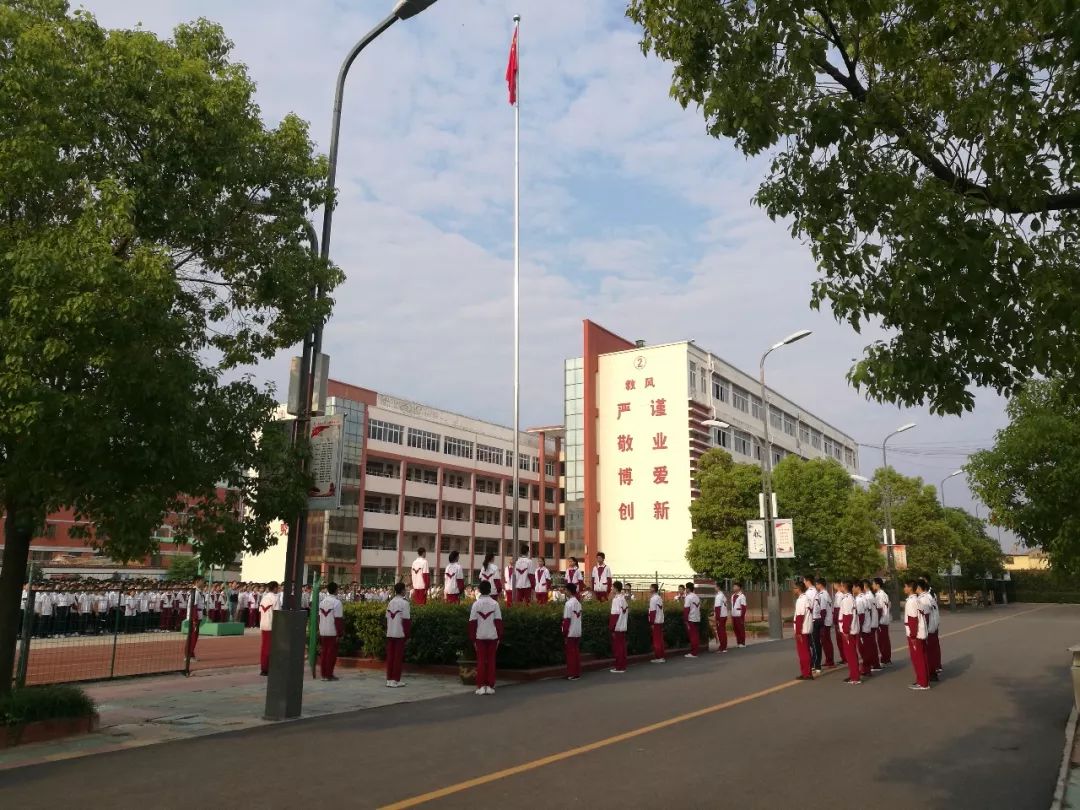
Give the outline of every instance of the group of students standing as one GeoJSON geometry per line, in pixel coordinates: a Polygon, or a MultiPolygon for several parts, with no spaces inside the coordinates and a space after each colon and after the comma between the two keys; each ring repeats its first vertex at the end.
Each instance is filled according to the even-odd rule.
{"type": "MultiPolygon", "coordinates": [[[[837,658],[848,667],[847,684],[857,685],[892,663],[892,647],[889,632],[891,621],[891,603],[882,578],[838,581],[828,585],[824,579],[807,576],[794,583],[795,605],[793,620],[800,680],[812,680],[826,668],[835,668],[833,638],[835,634],[837,658]]],[[[930,689],[930,681],[937,681],[942,670],[939,637],[939,611],[937,598],[925,578],[905,582],[904,624],[915,680],[909,688],[919,691],[930,689]]]]}

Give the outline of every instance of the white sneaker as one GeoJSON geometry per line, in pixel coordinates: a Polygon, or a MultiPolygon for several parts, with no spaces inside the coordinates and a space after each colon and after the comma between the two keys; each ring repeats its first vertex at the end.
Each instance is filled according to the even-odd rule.
{"type": "Polygon", "coordinates": [[[692,653],[688,653],[683,657],[690,659],[696,659],[698,656],[692,653]]]}
{"type": "Polygon", "coordinates": [[[653,659],[649,662],[655,664],[666,663],[666,659],[664,658],[660,658],[656,659],[653,659]]]}
{"type": "Polygon", "coordinates": [[[486,689],[486,687],[480,687],[475,690],[474,694],[479,695],[483,695],[487,694],[486,689]]]}
{"type": "Polygon", "coordinates": [[[395,684],[395,681],[390,680],[386,680],[386,687],[389,688],[393,688],[395,684]]]}
{"type": "Polygon", "coordinates": [[[748,645],[744,644],[738,644],[737,647],[740,648],[744,648],[748,645]]]}
{"type": "Polygon", "coordinates": [[[495,693],[495,688],[493,687],[487,686],[489,687],[485,687],[485,693],[488,695],[494,695],[495,693]]]}
{"type": "Polygon", "coordinates": [[[615,668],[613,668],[609,670],[609,672],[615,674],[625,674],[626,670],[622,670],[615,668]]]}

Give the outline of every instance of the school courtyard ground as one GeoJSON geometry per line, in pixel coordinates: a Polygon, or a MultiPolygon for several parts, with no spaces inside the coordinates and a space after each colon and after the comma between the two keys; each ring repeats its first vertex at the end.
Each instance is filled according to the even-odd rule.
{"type": "Polygon", "coordinates": [[[263,681],[252,667],[210,670],[192,676],[134,679],[89,687],[101,706],[103,730],[78,741],[39,744],[0,751],[0,796],[5,807],[54,808],[76,800],[81,806],[159,809],[238,801],[261,808],[295,808],[298,802],[357,808],[517,806],[706,807],[844,806],[855,803],[878,808],[1048,808],[1055,789],[1072,697],[1067,648],[1080,640],[1080,607],[1021,605],[942,616],[943,680],[927,693],[907,690],[912,677],[899,626],[894,626],[895,666],[859,686],[845,685],[839,668],[811,683],[794,681],[796,662],[792,641],[762,643],[723,654],[634,666],[626,675],[590,672],[577,683],[554,680],[504,686],[492,697],[477,697],[452,677],[412,676],[406,689],[386,690],[379,672],[350,671],[338,683],[307,682],[304,719],[274,725],[261,720],[263,681]]]}

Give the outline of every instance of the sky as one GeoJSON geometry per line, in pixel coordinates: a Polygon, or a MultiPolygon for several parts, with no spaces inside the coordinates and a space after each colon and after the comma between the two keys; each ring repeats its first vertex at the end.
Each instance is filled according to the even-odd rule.
{"type": "MultiPolygon", "coordinates": [[[[513,110],[508,104],[505,72],[513,15],[520,13],[522,426],[562,422],[562,360],[581,355],[582,320],[588,318],[625,337],[661,344],[688,339],[753,373],[764,349],[797,329],[813,329],[813,336],[771,355],[769,385],[867,445],[860,448],[862,475],[870,476],[881,461],[880,443],[896,426],[915,421],[919,427],[891,440],[889,463],[936,486],[1005,425],[1004,401],[992,392],[978,392],[975,411],[959,419],[873,403],[846,384],[845,373],[876,333],[861,334],[808,306],[816,271],[809,250],[750,201],[767,169],[767,157],[747,160],[731,143],[708,137],[700,111],[683,109],[669,97],[670,65],[641,53],[638,30],[623,16],[623,3],[570,0],[442,0],[418,17],[394,25],[358,57],[346,86],[331,257],[347,274],[323,338],[334,378],[499,423],[512,423],[513,110]]],[[[221,23],[257,85],[257,102],[268,125],[291,111],[308,121],[319,150],[327,151],[335,80],[342,60],[356,41],[391,11],[393,0],[86,0],[72,4],[89,10],[108,28],[144,27],[166,38],[176,24],[202,17],[221,23]]],[[[285,391],[290,351],[259,367],[257,375],[285,391]]],[[[947,504],[976,510],[963,475],[946,484],[947,504]]]]}

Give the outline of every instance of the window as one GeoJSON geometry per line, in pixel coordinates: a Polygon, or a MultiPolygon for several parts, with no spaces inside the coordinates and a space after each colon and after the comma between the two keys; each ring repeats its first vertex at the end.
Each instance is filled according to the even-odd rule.
{"type": "Polygon", "coordinates": [[[725,429],[716,428],[714,431],[714,441],[715,445],[729,450],[731,445],[729,432],[725,429]]]}
{"type": "Polygon", "coordinates": [[[342,471],[342,475],[344,479],[358,480],[360,476],[360,469],[358,464],[351,462],[343,462],[342,471]]]}
{"type": "Polygon", "coordinates": [[[795,436],[797,427],[794,418],[784,412],[783,417],[784,426],[783,427],[785,433],[791,436],[795,436]]]}
{"type": "Polygon", "coordinates": [[[330,531],[336,531],[346,533],[356,534],[359,529],[359,522],[358,517],[352,517],[341,515],[330,514],[328,518],[328,527],[330,531]]]}
{"type": "Polygon", "coordinates": [[[519,458],[519,468],[522,470],[527,471],[531,470],[534,462],[534,459],[530,456],[526,454],[521,454],[519,458]]]}
{"type": "Polygon", "coordinates": [[[404,514],[408,516],[435,519],[437,516],[437,510],[436,503],[432,501],[408,499],[405,502],[404,514]]]}
{"type": "Polygon", "coordinates": [[[467,521],[471,519],[471,507],[468,505],[453,503],[444,503],[443,506],[442,516],[444,520],[467,521]]]}
{"type": "Polygon", "coordinates": [[[763,416],[763,407],[760,398],[753,396],[751,398],[751,405],[750,412],[755,419],[761,420],[763,416]]]}
{"type": "Polygon", "coordinates": [[[489,525],[500,525],[502,521],[501,510],[481,507],[477,507],[475,515],[475,519],[477,523],[489,525]]]}
{"type": "Polygon", "coordinates": [[[409,427],[408,432],[407,446],[431,452],[439,452],[440,435],[428,431],[409,427]]]}
{"type": "Polygon", "coordinates": [[[753,441],[753,456],[756,460],[761,461],[763,457],[762,456],[762,444],[756,437],[753,441]]]}
{"type": "Polygon", "coordinates": [[[473,443],[469,441],[454,438],[447,436],[444,440],[444,452],[449,455],[470,459],[473,459],[473,443]]]}
{"type": "Polygon", "coordinates": [[[825,436],[824,439],[824,453],[829,456],[832,456],[834,453],[834,443],[831,437],[825,436]]]}
{"type": "Polygon", "coordinates": [[[471,484],[470,477],[465,474],[456,472],[444,472],[444,486],[459,489],[465,489],[469,488],[471,484]]]}
{"type": "Polygon", "coordinates": [[[810,440],[811,446],[817,449],[821,449],[822,445],[822,434],[816,430],[811,430],[811,438],[810,440]]]}
{"type": "Polygon", "coordinates": [[[549,478],[554,478],[556,474],[555,471],[555,463],[551,461],[547,461],[545,464],[545,476],[549,478]]]}
{"type": "Polygon", "coordinates": [[[855,456],[854,451],[850,448],[845,447],[844,450],[845,458],[845,462],[848,467],[855,468],[855,456]]]}
{"type": "Polygon", "coordinates": [[[476,476],[475,491],[490,494],[501,494],[501,486],[498,480],[476,476]]]}
{"type": "Polygon", "coordinates": [[[509,467],[513,467],[513,451],[508,449],[505,453],[505,466],[509,467]]]}
{"type": "Polygon", "coordinates": [[[362,540],[362,547],[367,550],[376,550],[397,551],[397,533],[388,531],[364,530],[362,540]]]}
{"type": "Polygon", "coordinates": [[[400,474],[400,466],[396,463],[375,459],[368,461],[366,465],[366,474],[370,476],[389,478],[398,478],[400,474]]]}
{"type": "Polygon", "coordinates": [[[369,424],[368,439],[397,444],[401,444],[402,440],[402,426],[395,424],[374,419],[370,419],[369,424]]]}
{"type": "Polygon", "coordinates": [[[689,366],[689,373],[688,377],[689,381],[689,390],[692,394],[695,388],[697,368],[696,363],[690,361],[689,366]]]}
{"type": "Polygon", "coordinates": [[[728,381],[722,378],[718,378],[713,381],[713,391],[714,397],[720,401],[725,403],[729,401],[729,385],[728,381]]]}
{"type": "Polygon", "coordinates": [[[735,408],[743,412],[749,412],[749,394],[745,390],[733,385],[731,391],[732,403],[735,408]]]}
{"type": "Polygon", "coordinates": [[[533,473],[539,473],[539,457],[531,457],[531,468],[533,473]]]}
{"type": "Polygon", "coordinates": [[[551,487],[545,487],[544,491],[545,501],[546,503],[555,504],[555,489],[551,487]]]}
{"type": "Polygon", "coordinates": [[[783,412],[772,406],[769,407],[770,419],[770,425],[777,430],[783,429],[783,412]]]}
{"type": "Polygon", "coordinates": [[[364,511],[369,512],[387,514],[397,514],[397,508],[396,499],[391,496],[386,496],[374,494],[366,494],[364,504],[364,511]]]}
{"type": "Polygon", "coordinates": [[[430,485],[437,485],[438,481],[438,473],[436,469],[413,465],[408,465],[406,472],[406,479],[413,482],[429,484],[430,485]]]}
{"type": "Polygon", "coordinates": [[[499,465],[503,465],[503,450],[498,448],[478,443],[476,447],[477,461],[487,463],[499,465]]]}
{"type": "Polygon", "coordinates": [[[733,442],[735,451],[746,456],[751,456],[751,435],[745,432],[736,430],[734,434],[733,442]]]}
{"type": "Polygon", "coordinates": [[[810,444],[810,428],[804,424],[799,424],[799,439],[802,444],[810,444]]]}
{"type": "Polygon", "coordinates": [[[706,372],[704,367],[699,368],[699,388],[701,393],[706,393],[708,389],[706,385],[706,372]]]}

